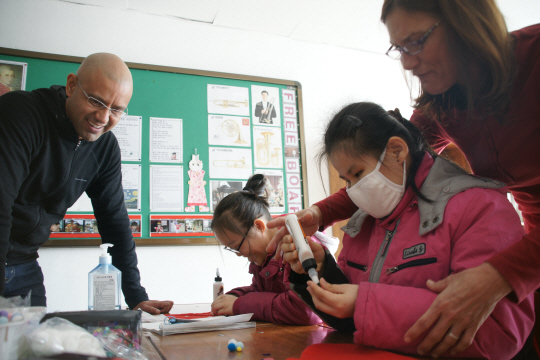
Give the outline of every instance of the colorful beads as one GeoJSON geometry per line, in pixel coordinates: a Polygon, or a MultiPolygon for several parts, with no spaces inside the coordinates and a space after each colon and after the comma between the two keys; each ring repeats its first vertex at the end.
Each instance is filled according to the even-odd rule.
{"type": "Polygon", "coordinates": [[[227,347],[229,351],[235,351],[239,352],[243,351],[244,347],[244,345],[242,342],[238,342],[234,339],[230,339],[232,340],[229,340],[228,345],[227,347]]]}

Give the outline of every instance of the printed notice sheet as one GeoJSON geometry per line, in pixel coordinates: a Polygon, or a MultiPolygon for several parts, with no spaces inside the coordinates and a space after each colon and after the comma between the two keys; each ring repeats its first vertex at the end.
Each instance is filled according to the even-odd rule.
{"type": "Polygon", "coordinates": [[[254,149],[255,163],[255,167],[270,168],[283,168],[283,153],[281,133],[281,128],[275,128],[259,126],[253,126],[253,140],[255,145],[254,149]]]}
{"type": "Polygon", "coordinates": [[[249,106],[249,88],[230,86],[208,84],[207,87],[208,113],[234,115],[249,116],[250,111],[249,106]]]}
{"type": "Polygon", "coordinates": [[[183,144],[182,139],[182,119],[171,119],[150,117],[150,162],[159,162],[182,163],[182,150],[183,144]]]}
{"type": "Polygon", "coordinates": [[[252,162],[251,149],[233,148],[223,148],[209,147],[209,160],[210,178],[233,179],[248,179],[252,174],[252,162]]]}
{"type": "Polygon", "coordinates": [[[114,127],[112,131],[117,139],[121,152],[121,157],[122,161],[141,161],[141,144],[142,122],[142,116],[133,116],[127,115],[122,117],[118,124],[114,127]]]}
{"type": "Polygon", "coordinates": [[[208,143],[211,145],[234,146],[251,147],[250,121],[249,117],[221,116],[223,115],[208,115],[208,143]]]}
{"type": "Polygon", "coordinates": [[[135,164],[122,164],[122,183],[124,194],[124,199],[126,207],[128,211],[141,211],[140,195],[141,193],[141,165],[135,164]]]}
{"type": "Polygon", "coordinates": [[[254,125],[277,126],[281,126],[281,119],[280,102],[279,89],[276,87],[253,85],[251,86],[252,106],[252,116],[254,125]]]}
{"type": "Polygon", "coordinates": [[[256,169],[255,172],[257,174],[264,174],[267,180],[266,184],[267,196],[268,194],[269,211],[272,213],[281,213],[285,212],[285,204],[284,181],[283,170],[274,170],[264,169],[260,170],[256,169]]]}
{"type": "Polygon", "coordinates": [[[150,165],[150,212],[159,211],[182,212],[184,208],[183,185],[183,166],[168,166],[150,165]]]}

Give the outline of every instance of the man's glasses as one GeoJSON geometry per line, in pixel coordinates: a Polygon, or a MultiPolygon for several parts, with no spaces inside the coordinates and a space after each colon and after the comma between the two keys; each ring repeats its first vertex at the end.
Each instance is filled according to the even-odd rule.
{"type": "Polygon", "coordinates": [[[409,43],[401,47],[393,45],[390,47],[386,53],[386,55],[395,60],[401,60],[403,53],[410,55],[416,55],[423,51],[424,44],[429,36],[433,31],[440,23],[439,21],[431,28],[418,40],[409,43]]]}
{"type": "Polygon", "coordinates": [[[79,80],[77,80],[80,87],[83,92],[87,98],[87,101],[89,105],[97,109],[101,109],[106,108],[108,109],[111,116],[115,118],[120,118],[128,113],[126,112],[118,109],[114,109],[107,106],[102,102],[99,100],[95,98],[90,96],[85,92],[80,83],[79,80]]]}
{"type": "Polygon", "coordinates": [[[249,232],[251,228],[250,226],[245,234],[241,242],[238,247],[234,248],[230,248],[226,246],[224,246],[224,249],[232,252],[236,254],[241,254],[241,252],[239,251],[249,232]]]}

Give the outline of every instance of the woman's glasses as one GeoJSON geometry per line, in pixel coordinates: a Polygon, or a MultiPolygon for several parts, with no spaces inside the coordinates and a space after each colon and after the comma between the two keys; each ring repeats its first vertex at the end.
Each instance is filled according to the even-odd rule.
{"type": "Polygon", "coordinates": [[[423,51],[424,44],[429,36],[433,31],[440,23],[439,21],[431,28],[418,40],[409,43],[401,47],[394,45],[391,46],[386,53],[386,55],[395,60],[400,60],[404,52],[405,54],[412,55],[416,55],[422,51],[423,51]]]}

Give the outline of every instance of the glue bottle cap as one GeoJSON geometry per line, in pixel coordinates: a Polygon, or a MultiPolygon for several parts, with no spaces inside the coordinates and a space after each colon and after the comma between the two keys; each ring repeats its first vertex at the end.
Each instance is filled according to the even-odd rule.
{"type": "Polygon", "coordinates": [[[216,274],[215,281],[217,282],[221,282],[222,280],[221,276],[220,278],[219,268],[216,269],[216,274]]]}

